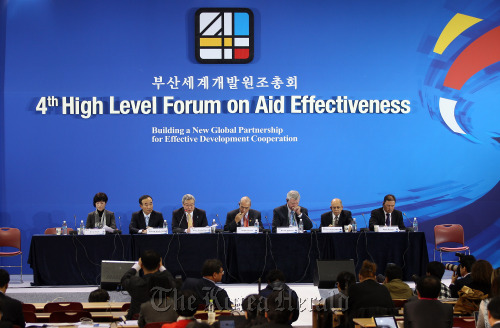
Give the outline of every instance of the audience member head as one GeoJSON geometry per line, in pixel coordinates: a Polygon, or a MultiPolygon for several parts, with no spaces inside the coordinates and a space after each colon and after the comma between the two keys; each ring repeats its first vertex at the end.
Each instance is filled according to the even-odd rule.
{"type": "Polygon", "coordinates": [[[196,297],[194,292],[191,290],[186,290],[177,293],[175,303],[175,310],[179,316],[190,317],[194,316],[198,308],[199,303],[196,297]]]}
{"type": "Polygon", "coordinates": [[[498,276],[500,276],[500,267],[499,267],[495,269],[494,269],[492,273],[491,279],[492,283],[494,279],[498,276]]]}
{"type": "Polygon", "coordinates": [[[266,303],[266,312],[265,316],[270,322],[280,324],[288,324],[292,318],[293,313],[292,312],[294,308],[292,298],[288,292],[284,290],[274,291],[267,297],[266,303]]]}
{"type": "Polygon", "coordinates": [[[392,263],[390,264],[388,264],[385,271],[386,281],[389,282],[395,279],[399,279],[402,280],[403,278],[403,271],[401,267],[396,264],[392,263]]]}
{"type": "Polygon", "coordinates": [[[443,263],[436,261],[432,261],[434,262],[429,262],[427,268],[427,274],[435,277],[441,280],[443,276],[445,271],[445,267],[443,263]]]}
{"type": "Polygon", "coordinates": [[[500,276],[496,276],[493,280],[491,286],[491,291],[489,295],[490,298],[500,296],[500,276]]]}
{"type": "Polygon", "coordinates": [[[488,261],[484,260],[478,260],[472,265],[471,272],[471,277],[474,282],[483,284],[487,285],[491,285],[491,278],[493,270],[492,266],[488,261]]]}
{"type": "Polygon", "coordinates": [[[245,317],[250,321],[254,321],[261,315],[265,305],[264,304],[265,299],[261,296],[257,294],[251,294],[244,298],[242,302],[242,309],[245,313],[245,317]]]}
{"type": "Polygon", "coordinates": [[[89,294],[88,302],[108,302],[110,299],[109,293],[105,290],[100,288],[93,291],[89,294]]]}
{"type": "Polygon", "coordinates": [[[0,291],[1,289],[4,293],[8,286],[8,285],[10,281],[10,277],[9,273],[5,270],[4,269],[0,269],[0,291]]]}
{"type": "Polygon", "coordinates": [[[475,257],[472,255],[464,255],[459,259],[460,267],[460,273],[463,277],[466,274],[471,272],[472,266],[476,261],[475,257]]]}
{"type": "Polygon", "coordinates": [[[281,270],[275,269],[269,271],[266,277],[266,281],[270,284],[277,281],[284,282],[285,282],[286,278],[284,274],[281,270]]]}
{"type": "Polygon", "coordinates": [[[432,275],[428,275],[430,276],[424,276],[418,280],[416,287],[417,289],[418,294],[420,298],[429,298],[434,299],[438,297],[440,293],[441,289],[441,284],[440,280],[436,277],[432,275]]]}
{"type": "Polygon", "coordinates": [[[96,207],[96,203],[99,202],[104,202],[104,206],[108,201],[108,197],[105,193],[101,192],[99,192],[94,196],[93,201],[93,206],[96,207]]]}
{"type": "Polygon", "coordinates": [[[377,266],[376,265],[376,264],[367,260],[364,260],[361,268],[358,275],[359,277],[360,282],[361,282],[368,279],[375,279],[377,266]]]}
{"type": "Polygon", "coordinates": [[[217,259],[207,259],[204,263],[202,267],[202,273],[201,271],[202,276],[215,282],[220,282],[224,273],[223,266],[221,261],[217,259]]]}
{"type": "Polygon", "coordinates": [[[348,288],[356,283],[356,279],[354,274],[350,272],[346,271],[343,271],[338,274],[337,279],[337,287],[341,290],[347,294],[348,288]]]}
{"type": "Polygon", "coordinates": [[[495,322],[500,321],[500,295],[496,297],[492,298],[487,307],[488,313],[488,319],[491,327],[492,326],[493,326],[495,322]]]}
{"type": "Polygon", "coordinates": [[[143,270],[148,272],[149,273],[158,271],[161,265],[161,258],[159,254],[156,251],[152,250],[147,250],[142,253],[140,260],[141,260],[143,270]]]}
{"type": "Polygon", "coordinates": [[[150,297],[155,299],[164,300],[166,297],[171,295],[175,286],[172,286],[169,278],[165,275],[150,275],[148,282],[148,288],[150,297]]]}

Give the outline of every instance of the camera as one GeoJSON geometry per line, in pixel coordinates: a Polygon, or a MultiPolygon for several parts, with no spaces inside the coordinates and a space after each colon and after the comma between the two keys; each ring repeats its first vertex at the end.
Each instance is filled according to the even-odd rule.
{"type": "Polygon", "coordinates": [[[459,272],[460,265],[453,264],[449,263],[445,264],[445,269],[450,271],[459,272]]]}

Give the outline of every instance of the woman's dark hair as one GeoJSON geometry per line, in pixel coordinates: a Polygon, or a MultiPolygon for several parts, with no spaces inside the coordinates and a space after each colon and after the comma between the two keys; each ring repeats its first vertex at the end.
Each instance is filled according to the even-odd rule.
{"type": "Polygon", "coordinates": [[[106,203],[108,202],[108,197],[105,193],[101,192],[99,192],[94,196],[93,201],[93,206],[96,207],[96,203],[102,201],[106,203]]]}
{"type": "Polygon", "coordinates": [[[356,284],[356,278],[354,274],[350,272],[346,271],[343,271],[338,274],[337,279],[337,283],[339,288],[343,291],[347,291],[349,287],[355,284],[356,284]]]}
{"type": "Polygon", "coordinates": [[[471,277],[474,282],[489,285],[491,285],[491,278],[493,270],[492,266],[488,261],[484,260],[478,260],[472,265],[471,272],[471,277]]]}
{"type": "Polygon", "coordinates": [[[491,291],[489,297],[491,298],[495,297],[500,296],[500,276],[496,276],[493,280],[491,286],[491,291]]]}

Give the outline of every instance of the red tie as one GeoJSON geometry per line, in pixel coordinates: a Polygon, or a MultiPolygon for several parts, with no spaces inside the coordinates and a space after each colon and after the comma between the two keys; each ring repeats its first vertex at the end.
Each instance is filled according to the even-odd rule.
{"type": "Polygon", "coordinates": [[[247,214],[244,218],[244,227],[248,227],[249,225],[248,218],[247,214]]]}

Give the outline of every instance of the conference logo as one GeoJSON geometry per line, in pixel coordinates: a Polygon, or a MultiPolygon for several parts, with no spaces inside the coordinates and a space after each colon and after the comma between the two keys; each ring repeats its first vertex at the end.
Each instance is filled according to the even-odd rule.
{"type": "Polygon", "coordinates": [[[248,63],[253,60],[254,52],[254,18],[253,13],[250,9],[242,8],[199,8],[195,14],[195,44],[196,60],[201,63],[206,64],[239,64],[248,63]]]}
{"type": "Polygon", "coordinates": [[[497,86],[500,81],[499,70],[500,64],[500,27],[497,22],[460,13],[456,13],[442,30],[434,45],[431,55],[434,59],[427,73],[425,84],[428,88],[423,90],[422,98],[426,100],[428,108],[432,116],[439,118],[444,125],[453,132],[463,136],[473,142],[478,142],[489,140],[496,144],[500,142],[500,133],[495,120],[498,120],[498,114],[489,116],[486,120],[482,115],[475,119],[470,117],[472,109],[486,111],[498,106],[498,90],[497,86]]]}

